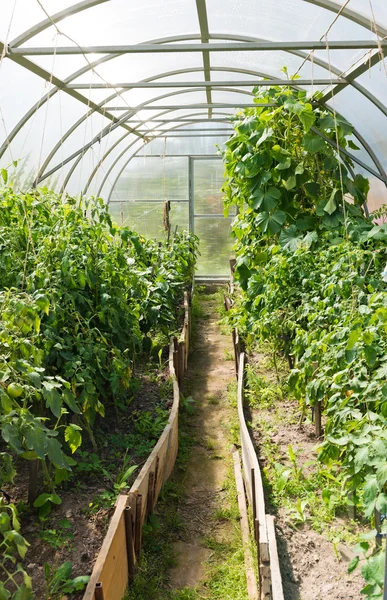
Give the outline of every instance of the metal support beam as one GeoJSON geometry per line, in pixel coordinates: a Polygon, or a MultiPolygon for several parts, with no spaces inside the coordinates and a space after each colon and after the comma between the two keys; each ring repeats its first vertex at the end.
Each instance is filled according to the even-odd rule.
{"type": "MultiPolygon", "coordinates": [[[[276,41],[233,43],[235,42],[225,43],[177,44],[147,44],[100,46],[90,46],[80,47],[76,46],[48,47],[32,47],[14,48],[8,45],[7,56],[27,56],[95,54],[164,53],[184,53],[203,52],[258,51],[281,51],[304,50],[327,50],[327,43],[318,39],[317,41],[276,41]]],[[[356,50],[387,49],[387,40],[354,40],[338,41],[329,41],[329,50],[345,50],[352,49],[356,50]]]]}
{"type": "MultiPolygon", "coordinates": [[[[132,107],[109,107],[109,111],[126,111],[130,110],[134,112],[139,112],[143,110],[171,110],[192,109],[227,108],[234,110],[240,108],[274,107],[279,105],[276,103],[241,103],[237,101],[233,103],[211,103],[213,104],[204,103],[172,105],[152,105],[132,107]]],[[[237,91],[240,93],[243,91],[239,90],[237,91]]]]}
{"type": "MultiPolygon", "coordinates": [[[[206,0],[196,0],[196,5],[201,35],[201,40],[202,44],[209,44],[209,33],[207,13],[206,4],[206,0]]],[[[203,59],[204,77],[207,82],[211,79],[211,74],[210,55],[209,51],[203,51],[203,59]]],[[[210,88],[206,88],[206,98],[208,104],[212,104],[212,93],[210,88]]],[[[210,119],[212,115],[212,111],[211,107],[208,111],[208,116],[210,119]]]]}
{"type": "MultiPolygon", "coordinates": [[[[111,114],[107,109],[103,109],[98,105],[74,89],[69,89],[64,81],[60,79],[33,62],[20,55],[18,56],[8,56],[14,62],[25,68],[47,82],[49,82],[54,86],[79,101],[90,109],[102,115],[115,124],[121,120],[111,114]]],[[[121,123],[122,127],[132,131],[137,136],[136,132],[124,123],[121,123]]],[[[0,56],[4,48],[3,43],[0,41],[0,56]]]]}
{"type": "Polygon", "coordinates": [[[88,84],[86,83],[78,83],[67,85],[71,89],[85,90],[96,89],[133,89],[164,88],[184,88],[207,87],[254,87],[285,86],[289,87],[310,86],[322,86],[339,84],[346,85],[349,83],[343,78],[335,78],[331,79],[314,79],[316,80],[306,79],[293,80],[285,79],[260,79],[242,80],[218,81],[189,81],[185,82],[177,81],[163,81],[141,82],[109,84],[99,83],[88,84]]]}

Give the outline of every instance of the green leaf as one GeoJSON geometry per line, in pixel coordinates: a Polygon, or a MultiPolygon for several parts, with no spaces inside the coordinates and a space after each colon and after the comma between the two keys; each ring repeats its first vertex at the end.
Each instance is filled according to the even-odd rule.
{"type": "Polygon", "coordinates": [[[292,251],[295,251],[299,245],[301,241],[300,233],[295,225],[290,225],[292,226],[286,228],[282,230],[280,235],[279,242],[281,246],[292,251]]]}
{"type": "Polygon", "coordinates": [[[271,214],[265,211],[258,214],[256,218],[256,223],[260,229],[263,233],[274,234],[278,233],[281,229],[286,220],[286,214],[282,211],[278,210],[271,214]]]}
{"type": "Polygon", "coordinates": [[[306,151],[312,153],[321,152],[325,147],[325,141],[319,136],[315,134],[311,133],[307,133],[303,139],[303,145],[306,151]]]}
{"type": "Polygon", "coordinates": [[[363,491],[364,491],[363,501],[365,508],[365,513],[366,517],[370,517],[373,512],[376,500],[380,490],[375,476],[367,476],[363,491]]]}
{"type": "Polygon", "coordinates": [[[1,581],[0,583],[0,600],[9,600],[11,593],[7,590],[5,588],[3,583],[1,581]]]}
{"type": "Polygon", "coordinates": [[[289,191],[296,187],[297,181],[296,182],[296,177],[297,176],[293,175],[288,178],[288,179],[284,181],[284,187],[289,191]]]}
{"type": "Polygon", "coordinates": [[[25,583],[23,583],[18,589],[12,597],[12,600],[31,600],[34,596],[32,590],[25,585],[25,583]]]}
{"type": "Polygon", "coordinates": [[[299,118],[301,121],[303,125],[306,132],[309,132],[310,129],[314,124],[316,120],[315,114],[313,112],[311,105],[306,105],[305,109],[299,114],[299,118]]]}
{"type": "MultiPolygon", "coordinates": [[[[43,395],[46,401],[47,408],[50,408],[55,417],[58,418],[61,416],[62,401],[61,396],[56,389],[43,389],[43,395]]],[[[45,385],[45,382],[42,384],[45,385]]]]}
{"type": "Polygon", "coordinates": [[[313,197],[318,197],[320,193],[320,184],[316,183],[318,182],[308,182],[304,184],[305,189],[308,194],[309,195],[313,197]]]}
{"type": "Polygon", "coordinates": [[[355,473],[359,472],[367,462],[369,458],[369,451],[367,446],[363,446],[356,452],[354,461],[355,469],[355,473]]]}
{"type": "Polygon", "coordinates": [[[364,352],[367,364],[371,367],[374,366],[377,358],[377,353],[376,349],[372,346],[365,346],[364,348],[364,352]]]}
{"type": "Polygon", "coordinates": [[[255,209],[261,208],[262,207],[264,211],[270,212],[278,203],[278,201],[281,196],[281,191],[271,185],[265,192],[260,189],[258,189],[254,192],[250,206],[255,209]]]}
{"type": "Polygon", "coordinates": [[[337,195],[341,192],[336,188],[332,191],[329,201],[326,203],[324,207],[324,211],[331,215],[334,213],[337,208],[337,204],[336,199],[337,195]]]}
{"type": "Polygon", "coordinates": [[[360,560],[359,556],[355,556],[350,562],[347,569],[348,574],[350,574],[356,569],[358,565],[360,560]]]}
{"type": "Polygon", "coordinates": [[[1,174],[4,184],[7,184],[8,178],[8,171],[6,169],[2,168],[1,170],[1,174]]]}
{"type": "Polygon", "coordinates": [[[65,403],[75,414],[81,414],[82,411],[81,411],[76,402],[76,399],[74,395],[70,390],[66,389],[64,389],[62,393],[62,396],[65,403]]]}
{"type": "Polygon", "coordinates": [[[82,442],[82,437],[80,431],[82,431],[81,427],[74,424],[69,424],[65,430],[65,440],[67,441],[72,452],[73,453],[81,446],[82,442]]]}

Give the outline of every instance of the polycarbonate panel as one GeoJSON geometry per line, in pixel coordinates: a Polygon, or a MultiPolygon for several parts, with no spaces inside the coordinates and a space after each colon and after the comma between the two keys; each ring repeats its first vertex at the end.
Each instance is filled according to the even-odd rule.
{"type": "Polygon", "coordinates": [[[50,89],[46,82],[39,78],[22,67],[14,63],[7,59],[3,59],[0,63],[0,105],[2,116],[0,123],[0,137],[1,143],[5,138],[4,124],[8,135],[17,123],[22,119],[26,112],[44,96],[50,89]]]}
{"type": "Polygon", "coordinates": [[[382,102],[385,103],[387,98],[387,59],[384,59],[384,61],[380,61],[377,65],[368,70],[362,75],[355,80],[362,85],[382,102]]]}
{"type": "MultiPolygon", "coordinates": [[[[72,154],[81,150],[87,144],[96,138],[106,127],[108,132],[105,137],[100,138],[95,144],[95,151],[100,158],[103,154],[104,144],[106,144],[106,137],[112,135],[116,129],[120,129],[121,133],[123,132],[122,128],[114,127],[114,123],[99,113],[95,112],[90,116],[82,121],[69,137],[63,141],[59,148],[52,158],[47,168],[50,169],[56,166],[62,159],[72,155],[72,154]]],[[[57,133],[55,142],[59,142],[62,136],[57,133]]],[[[68,132],[69,127],[63,127],[63,135],[68,132]]],[[[81,116],[85,115],[85,108],[82,104],[83,113],[81,116]]],[[[52,144],[49,149],[51,151],[56,144],[52,144]]],[[[72,126],[78,119],[74,119],[71,123],[72,126]]],[[[48,153],[44,153],[45,159],[48,153]]],[[[120,135],[118,133],[113,135],[120,135]]]]}
{"type": "Polygon", "coordinates": [[[198,155],[214,155],[218,153],[218,146],[223,147],[229,136],[227,134],[223,135],[216,135],[213,137],[209,137],[204,134],[199,137],[186,137],[182,138],[170,137],[158,138],[148,144],[144,148],[139,154],[148,156],[155,155],[189,155],[193,156],[198,155]]]}
{"type": "MultiPolygon", "coordinates": [[[[141,202],[137,203],[112,201],[109,205],[109,211],[114,221],[119,224],[127,226],[139,233],[149,238],[156,239],[164,239],[166,235],[163,225],[163,203],[148,202],[141,202]]],[[[170,220],[172,234],[178,227],[178,231],[188,228],[188,203],[171,203],[170,220]]]]}
{"type": "MultiPolygon", "coordinates": [[[[387,5],[385,0],[372,0],[372,3],[368,1],[362,0],[351,0],[349,7],[352,11],[356,12],[362,15],[371,21],[373,21],[374,16],[376,23],[387,26],[387,5]],[[370,5],[372,5],[373,15],[370,10],[370,9],[370,5]]],[[[332,0],[337,4],[338,10],[342,7],[342,0],[332,0]]]]}
{"type": "Polygon", "coordinates": [[[211,67],[225,67],[230,66],[237,69],[247,69],[272,78],[284,78],[283,67],[287,67],[290,76],[299,70],[300,77],[304,79],[325,79],[329,78],[329,70],[307,61],[301,68],[304,58],[294,54],[281,51],[238,51],[229,52],[229,51],[211,53],[211,67]]]}
{"type": "Polygon", "coordinates": [[[90,62],[84,55],[56,55],[55,57],[51,56],[34,56],[32,61],[51,73],[53,70],[57,77],[63,80],[78,72],[79,70],[89,66],[90,62]]]}
{"type": "Polygon", "coordinates": [[[348,121],[354,125],[361,135],[365,138],[376,155],[382,163],[385,169],[387,169],[387,139],[386,135],[387,123],[387,118],[370,102],[354,88],[345,88],[332,100],[327,104],[334,107],[336,111],[345,117],[348,121]]]}
{"type": "MultiPolygon", "coordinates": [[[[36,1],[26,0],[11,1],[7,0],[1,3],[0,35],[0,39],[4,40],[8,39],[9,42],[34,25],[46,19],[47,17],[43,10],[36,1]],[[9,30],[9,35],[7,36],[9,30]]],[[[54,14],[75,4],[73,0],[44,0],[43,6],[50,15],[54,14]]],[[[51,32],[51,43],[53,34],[51,32]]]]}
{"type": "Polygon", "coordinates": [[[196,218],[195,223],[194,232],[199,238],[199,249],[200,255],[198,258],[196,274],[200,276],[227,276],[229,273],[229,260],[232,254],[232,247],[234,242],[231,236],[231,228],[232,218],[226,218],[213,217],[211,218],[196,218]]]}
{"type": "Polygon", "coordinates": [[[356,167],[356,172],[361,174],[368,179],[370,184],[370,188],[367,199],[367,206],[369,213],[371,213],[376,210],[380,208],[383,204],[387,204],[387,188],[385,184],[380,180],[370,174],[364,169],[360,167],[356,167]]]}
{"type": "Polygon", "coordinates": [[[115,190],[121,199],[134,202],[150,200],[154,201],[177,200],[188,200],[188,161],[185,157],[173,158],[148,157],[137,157],[133,158],[125,169],[116,185],[115,190]]]}
{"type": "MultiPolygon", "coordinates": [[[[224,173],[224,168],[223,161],[220,159],[193,160],[193,167],[194,204],[194,216],[206,214],[223,215],[223,194],[221,190],[225,180],[224,173]]],[[[234,206],[230,214],[235,214],[235,208],[234,206]]]]}
{"type": "MultiPolygon", "coordinates": [[[[221,33],[245,35],[275,40],[315,40],[320,38],[327,30],[335,19],[334,13],[302,0],[260,0],[259,4],[254,0],[210,0],[207,4],[208,21],[210,33],[221,33]]],[[[367,31],[362,27],[341,16],[332,27],[330,31],[331,39],[341,39],[345,40],[367,38],[367,31]]]]}
{"type": "MultiPolygon", "coordinates": [[[[200,53],[184,53],[126,54],[114,57],[113,54],[111,59],[95,68],[95,81],[107,81],[115,84],[121,82],[139,81],[152,77],[158,77],[162,74],[177,70],[201,67],[203,66],[202,58],[200,53]]],[[[90,74],[85,74],[77,79],[75,83],[89,83],[90,79],[90,74]]]]}
{"type": "MultiPolygon", "coordinates": [[[[47,103],[41,106],[16,136],[10,145],[11,150],[15,160],[22,160],[24,165],[28,165],[28,169],[34,172],[36,177],[39,169],[43,164],[45,157],[61,136],[74,121],[82,115],[84,111],[84,107],[74,99],[60,92],[50,98],[47,103]]],[[[67,155],[59,151],[56,162],[63,161],[67,155]]]]}
{"type": "MultiPolygon", "coordinates": [[[[196,8],[195,0],[168,0],[168,2],[156,2],[152,0],[142,0],[142,2],[128,2],[128,0],[111,0],[101,4],[70,17],[60,23],[60,30],[65,34],[74,39],[81,45],[94,45],[98,39],[98,45],[116,44],[133,44],[163,37],[175,36],[184,33],[200,33],[196,8]]],[[[51,45],[54,31],[52,27],[29,41],[29,45],[51,45]]],[[[22,0],[24,4],[31,4],[31,0],[22,0]]],[[[69,41],[66,45],[73,45],[69,41]]]]}

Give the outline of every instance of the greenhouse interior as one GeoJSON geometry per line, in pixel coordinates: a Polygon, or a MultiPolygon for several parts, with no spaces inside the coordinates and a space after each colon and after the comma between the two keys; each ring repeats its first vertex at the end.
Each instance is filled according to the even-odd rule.
{"type": "Polygon", "coordinates": [[[328,600],[387,599],[387,2],[380,0],[146,0],[139,6],[127,0],[2,0],[0,30],[0,600],[328,600]]]}

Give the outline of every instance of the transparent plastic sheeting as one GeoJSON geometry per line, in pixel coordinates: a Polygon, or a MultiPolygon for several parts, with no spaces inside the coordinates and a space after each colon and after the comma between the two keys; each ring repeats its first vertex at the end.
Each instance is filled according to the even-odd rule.
{"type": "MultiPolygon", "coordinates": [[[[99,180],[107,197],[126,158],[113,162],[122,150],[130,157],[139,144],[116,145],[129,126],[149,132],[147,137],[159,136],[167,124],[156,127],[155,120],[181,118],[196,111],[209,120],[230,114],[240,105],[249,102],[251,87],[237,83],[263,77],[284,78],[283,67],[309,81],[346,75],[359,66],[365,65],[357,80],[364,89],[359,91],[350,86],[338,93],[331,105],[354,125],[368,144],[361,152],[363,162],[375,170],[379,168],[369,150],[384,169],[387,165],[386,116],[376,102],[384,104],[387,97],[387,67],[381,60],[371,68],[366,62],[377,52],[355,49],[306,51],[295,48],[290,51],[249,51],[144,53],[30,56],[21,66],[6,56],[0,66],[0,143],[4,145],[0,165],[6,167],[14,160],[21,160],[26,186],[38,175],[52,174],[41,181],[65,186],[73,193],[80,193],[84,187],[99,191],[99,180]],[[124,89],[112,87],[116,84],[142,80],[167,82],[171,87],[124,89]],[[198,81],[225,81],[224,88],[184,89],[173,84],[198,81]],[[87,86],[76,91],[77,99],[65,90],[57,94],[52,75],[72,85],[82,84],[87,86]],[[232,106],[210,110],[199,107],[211,103],[228,103],[232,106]],[[107,89],[96,89],[95,84],[111,84],[107,89]],[[97,104],[107,115],[92,112],[97,104]],[[30,110],[31,118],[24,118],[30,110]]],[[[337,0],[171,0],[164,2],[145,0],[139,4],[124,0],[49,0],[3,0],[0,27],[0,40],[19,47],[73,47],[150,43],[227,43],[266,40],[287,42],[373,40],[385,37],[387,28],[387,3],[383,0],[350,0],[345,6],[337,0]],[[53,24],[52,17],[66,10],[71,12],[62,14],[53,24]]],[[[187,154],[207,154],[202,136],[184,142],[187,154]]],[[[308,92],[330,90],[330,85],[312,85],[304,85],[308,92]]],[[[180,139],[177,144],[182,151],[184,143],[180,139]]],[[[145,134],[132,134],[141,140],[145,134]]]]}
{"type": "Polygon", "coordinates": [[[302,87],[310,94],[321,90],[329,107],[349,120],[357,130],[352,139],[361,150],[352,152],[373,174],[355,163],[355,170],[370,178],[369,209],[374,209],[386,202],[387,140],[387,61],[374,49],[329,49],[331,41],[354,42],[382,40],[387,38],[387,0],[257,0],[144,0],[140,3],[116,0],[1,0],[0,41],[13,47],[53,47],[52,55],[18,56],[4,54],[0,63],[0,169],[19,161],[11,175],[22,189],[36,182],[73,194],[101,195],[110,205],[112,216],[148,235],[162,237],[162,202],[170,199],[172,226],[191,227],[201,236],[200,274],[227,274],[227,257],[232,243],[229,234],[232,215],[223,219],[221,192],[223,170],[218,155],[230,133],[229,117],[241,106],[252,102],[251,87],[263,78],[285,79],[284,66],[307,82],[302,87]],[[114,46],[145,43],[190,44],[200,48],[200,43],[244,43],[256,41],[295,42],[295,47],[289,50],[247,51],[243,49],[189,52],[56,54],[56,47],[114,46]],[[328,47],[311,52],[297,43],[322,40],[328,47]],[[159,83],[169,87],[127,87],[130,82],[159,83]],[[354,83],[338,89],[331,80],[342,77],[354,83]],[[204,86],[209,82],[219,82],[219,86],[204,86]],[[334,99],[328,96],[335,89],[334,99]]]}

